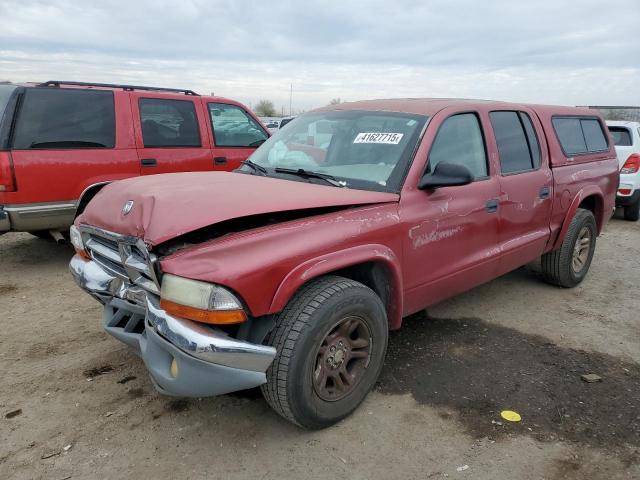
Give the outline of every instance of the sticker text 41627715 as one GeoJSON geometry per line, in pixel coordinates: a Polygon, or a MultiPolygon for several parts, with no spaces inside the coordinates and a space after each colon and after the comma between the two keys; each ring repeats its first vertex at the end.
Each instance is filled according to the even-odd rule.
{"type": "Polygon", "coordinates": [[[395,145],[399,144],[404,134],[402,133],[394,133],[372,132],[364,132],[362,133],[358,133],[353,142],[355,144],[386,144],[395,145]]]}

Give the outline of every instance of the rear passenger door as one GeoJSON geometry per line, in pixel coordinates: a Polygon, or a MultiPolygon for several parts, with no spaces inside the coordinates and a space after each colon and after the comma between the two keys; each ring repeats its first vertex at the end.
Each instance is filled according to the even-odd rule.
{"type": "Polygon", "coordinates": [[[208,136],[205,127],[205,116],[198,98],[185,95],[154,94],[147,92],[131,92],[132,109],[136,131],[136,139],[141,175],[176,172],[213,170],[214,163],[208,136]]]}
{"type": "Polygon", "coordinates": [[[532,112],[527,111],[503,110],[489,113],[500,164],[499,229],[499,242],[501,255],[500,266],[501,273],[507,272],[535,259],[542,254],[550,234],[550,217],[551,213],[553,180],[549,164],[546,142],[537,118],[532,112]]]}
{"type": "Polygon", "coordinates": [[[216,170],[234,170],[257,149],[270,136],[254,117],[238,105],[219,102],[207,102],[205,106],[211,127],[214,147],[213,155],[216,170]]]}

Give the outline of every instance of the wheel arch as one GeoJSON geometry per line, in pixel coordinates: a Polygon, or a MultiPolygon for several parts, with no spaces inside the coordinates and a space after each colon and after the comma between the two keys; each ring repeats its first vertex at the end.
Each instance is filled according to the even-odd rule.
{"type": "Polygon", "coordinates": [[[79,198],[78,203],[76,208],[75,217],[79,216],[82,213],[89,202],[102,188],[112,182],[109,181],[104,181],[96,183],[90,185],[84,189],[79,198]]]}
{"type": "Polygon", "coordinates": [[[397,329],[401,326],[403,308],[402,281],[399,259],[391,249],[383,245],[375,244],[370,244],[350,248],[326,254],[304,262],[289,272],[277,289],[270,307],[270,313],[280,312],[301,287],[313,280],[325,275],[331,274],[340,276],[363,283],[379,295],[386,309],[390,329],[397,329]]]}
{"type": "Polygon", "coordinates": [[[601,192],[596,187],[581,189],[573,200],[564,218],[560,232],[556,240],[553,248],[554,250],[560,247],[565,238],[570,225],[578,209],[583,208],[592,212],[596,220],[597,231],[600,235],[605,222],[604,207],[604,200],[601,192]]]}

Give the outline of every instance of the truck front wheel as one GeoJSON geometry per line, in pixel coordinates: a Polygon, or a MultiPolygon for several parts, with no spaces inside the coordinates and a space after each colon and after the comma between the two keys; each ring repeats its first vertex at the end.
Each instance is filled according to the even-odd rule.
{"type": "Polygon", "coordinates": [[[276,357],[267,371],[267,383],[261,387],[264,397],[274,410],[288,420],[304,428],[317,429],[332,425],[347,416],[356,409],[373,387],[382,369],[388,338],[388,325],[385,309],[380,299],[372,290],[361,283],[337,276],[329,276],[312,281],[301,289],[279,315],[274,329],[269,336],[268,343],[277,349],[276,357]]]}
{"type": "Polygon", "coordinates": [[[567,288],[573,287],[582,282],[588,272],[595,250],[597,231],[595,217],[590,210],[578,208],[560,248],[554,251],[542,255],[542,270],[545,280],[552,284],[567,288]]]}

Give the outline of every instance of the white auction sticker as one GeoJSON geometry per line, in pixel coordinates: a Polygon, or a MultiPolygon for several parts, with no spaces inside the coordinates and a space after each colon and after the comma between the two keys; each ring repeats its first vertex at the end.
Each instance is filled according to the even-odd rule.
{"type": "Polygon", "coordinates": [[[371,132],[364,132],[357,135],[353,142],[355,144],[388,144],[395,145],[399,144],[404,134],[402,133],[393,133],[371,132]]]}

